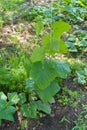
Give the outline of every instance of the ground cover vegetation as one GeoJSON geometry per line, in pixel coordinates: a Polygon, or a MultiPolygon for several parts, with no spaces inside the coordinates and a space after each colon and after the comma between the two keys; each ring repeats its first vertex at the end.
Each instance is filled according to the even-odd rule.
{"type": "Polygon", "coordinates": [[[47,1],[32,1],[27,2],[23,0],[1,0],[0,3],[0,126],[1,124],[0,130],[8,130],[12,129],[17,130],[54,130],[87,130],[87,103],[86,99],[87,93],[87,0],[69,0],[47,1]],[[14,127],[12,128],[13,123],[14,127]]]}

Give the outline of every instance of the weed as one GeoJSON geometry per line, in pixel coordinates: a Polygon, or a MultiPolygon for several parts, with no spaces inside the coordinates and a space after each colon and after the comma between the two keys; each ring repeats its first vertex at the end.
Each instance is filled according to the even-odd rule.
{"type": "Polygon", "coordinates": [[[86,130],[87,128],[87,105],[83,105],[82,110],[80,113],[76,114],[77,119],[74,121],[75,125],[72,129],[73,130],[86,130]]]}
{"type": "MultiPolygon", "coordinates": [[[[81,91],[77,92],[79,91],[74,91],[70,90],[66,87],[63,87],[62,89],[62,93],[58,94],[57,93],[57,97],[58,103],[60,103],[64,105],[69,105],[73,107],[76,107],[80,101],[80,99],[83,97],[79,95],[82,95],[82,92],[81,91]]],[[[84,98],[84,95],[83,96],[84,98]]]]}

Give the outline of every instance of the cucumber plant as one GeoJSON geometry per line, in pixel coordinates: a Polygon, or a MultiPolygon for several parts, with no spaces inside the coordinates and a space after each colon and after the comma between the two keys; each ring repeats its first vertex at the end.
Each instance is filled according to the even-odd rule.
{"type": "MultiPolygon", "coordinates": [[[[35,100],[35,98],[33,99],[31,100],[30,105],[32,104],[32,100],[33,100],[34,105],[34,109],[36,105],[36,108],[34,112],[38,110],[45,112],[49,114],[51,112],[50,107],[48,107],[48,106],[51,101],[52,101],[53,97],[60,89],[60,87],[58,83],[58,79],[65,79],[70,72],[70,69],[67,63],[61,61],[54,58],[52,57],[57,53],[65,53],[68,51],[66,46],[61,37],[64,32],[69,30],[70,28],[70,27],[67,23],[63,22],[56,22],[52,24],[52,27],[50,33],[42,37],[41,46],[37,46],[33,51],[30,58],[31,66],[29,74],[29,78],[27,80],[26,91],[27,89],[28,93],[35,93],[35,95],[39,98],[35,100]],[[43,106],[45,107],[40,107],[43,106]],[[46,106],[47,103],[47,107],[46,106]],[[40,101],[37,101],[38,100],[40,101]]],[[[28,114],[24,109],[24,113],[26,113],[25,117],[26,116],[28,116],[28,114]]],[[[26,107],[22,107],[22,111],[24,108],[26,107]]],[[[34,116],[37,116],[37,114],[34,114],[34,116]]]]}
{"type": "Polygon", "coordinates": [[[59,81],[61,79],[65,79],[70,72],[70,69],[68,64],[58,59],[53,58],[56,53],[67,53],[68,50],[65,43],[64,42],[61,38],[62,34],[70,29],[70,25],[67,23],[60,21],[62,22],[54,22],[51,27],[51,31],[46,35],[43,36],[41,41],[41,45],[38,45],[33,51],[29,59],[28,63],[24,65],[27,72],[28,77],[26,80],[26,85],[25,92],[23,93],[18,94],[14,92],[15,93],[8,93],[6,97],[3,93],[1,93],[0,100],[1,105],[0,106],[1,115],[0,116],[0,121],[3,119],[14,121],[13,115],[17,109],[14,107],[12,106],[14,105],[18,106],[18,111],[19,109],[20,111],[22,116],[26,117],[35,118],[39,115],[40,112],[47,113],[45,114],[50,114],[51,112],[50,103],[53,103],[55,94],[59,92],[60,88],[59,81]],[[2,112],[3,110],[3,114],[2,116],[2,112]],[[7,112],[7,116],[5,116],[6,114],[7,112]]]}

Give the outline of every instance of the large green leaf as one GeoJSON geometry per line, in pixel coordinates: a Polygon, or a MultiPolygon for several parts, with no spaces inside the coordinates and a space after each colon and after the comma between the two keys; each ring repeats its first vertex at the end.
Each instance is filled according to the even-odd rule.
{"type": "Polygon", "coordinates": [[[53,55],[54,54],[58,52],[59,52],[60,45],[60,41],[59,43],[58,39],[51,37],[51,35],[46,35],[48,36],[44,36],[42,40],[42,44],[46,51],[46,53],[53,55]],[[46,38],[46,39],[45,40],[45,38],[46,38]]]}
{"type": "Polygon", "coordinates": [[[43,89],[47,88],[50,84],[56,77],[56,73],[52,67],[50,63],[51,62],[46,62],[40,63],[42,62],[38,62],[34,64],[33,64],[30,74],[30,76],[35,82],[38,88],[43,89]]]}
{"type": "Polygon", "coordinates": [[[31,101],[30,104],[23,104],[21,107],[21,114],[25,117],[36,118],[37,116],[37,104],[35,102],[31,101]]]}
{"type": "Polygon", "coordinates": [[[68,76],[66,75],[70,73],[70,69],[68,64],[65,62],[59,61],[61,60],[54,60],[53,63],[53,67],[57,73],[58,77],[62,78],[66,78],[68,76]]]}
{"type": "Polygon", "coordinates": [[[68,23],[60,21],[61,22],[54,22],[52,25],[52,30],[53,36],[54,36],[59,39],[60,39],[61,35],[65,32],[66,32],[70,29],[70,25],[68,23]]]}
{"type": "Polygon", "coordinates": [[[42,45],[45,49],[47,53],[52,55],[56,53],[66,53],[68,50],[66,45],[62,39],[61,41],[61,36],[63,33],[64,32],[68,30],[69,29],[69,25],[67,23],[63,22],[61,22],[62,26],[66,25],[66,28],[64,28],[60,30],[58,30],[58,27],[60,29],[59,24],[60,26],[60,22],[55,23],[57,22],[55,22],[52,26],[53,26],[53,30],[52,31],[49,35],[43,36],[42,41],[42,45]]]}
{"type": "Polygon", "coordinates": [[[11,106],[8,104],[10,103],[4,100],[0,100],[0,120],[5,119],[5,120],[14,121],[13,113],[14,114],[16,110],[13,106],[11,106]]]}
{"type": "Polygon", "coordinates": [[[30,58],[32,62],[42,61],[45,55],[45,51],[43,47],[36,47],[33,51],[33,52],[30,58]]]}
{"type": "Polygon", "coordinates": [[[44,103],[40,101],[31,101],[30,104],[23,104],[21,107],[21,114],[25,117],[34,118],[38,117],[37,116],[38,111],[42,111],[48,114],[52,113],[51,112],[51,109],[49,104],[48,103],[44,103]]]}
{"type": "Polygon", "coordinates": [[[56,33],[55,32],[52,32],[52,33],[46,36],[43,36],[43,38],[42,38],[42,45],[44,47],[45,50],[48,54],[52,55],[56,53],[66,53],[68,50],[66,45],[63,40],[62,41],[60,37],[61,35],[58,37],[58,34],[57,34],[58,32],[56,33]],[[53,33],[53,34],[52,34],[53,33]]]}
{"type": "Polygon", "coordinates": [[[49,102],[52,98],[60,89],[60,87],[56,81],[53,81],[47,88],[43,90],[39,89],[36,90],[38,91],[36,91],[38,95],[43,102],[49,102]]]}

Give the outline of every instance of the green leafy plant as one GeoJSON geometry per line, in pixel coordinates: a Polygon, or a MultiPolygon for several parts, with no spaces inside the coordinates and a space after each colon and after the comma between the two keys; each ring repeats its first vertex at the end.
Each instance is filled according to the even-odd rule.
{"type": "MultiPolygon", "coordinates": [[[[2,36],[2,30],[1,30],[0,37],[4,39],[0,43],[6,43],[6,49],[1,47],[0,50],[0,109],[0,124],[4,120],[14,121],[14,115],[17,110],[20,112],[21,116],[25,117],[23,121],[20,122],[20,129],[24,129],[26,127],[27,123],[26,117],[31,118],[35,118],[40,117],[46,114],[51,114],[51,106],[50,104],[56,102],[54,97],[57,93],[57,99],[59,104],[65,105],[69,105],[72,107],[76,107],[83,96],[82,92],[72,91],[65,87],[61,86],[62,80],[67,78],[71,71],[72,73],[71,78],[74,77],[74,81],[83,85],[87,85],[87,70],[86,63],[84,66],[81,62],[77,63],[77,59],[75,59],[76,62],[72,61],[69,59],[71,63],[69,68],[68,63],[63,61],[65,60],[61,58],[66,58],[66,56],[73,57],[72,53],[78,55],[78,59],[84,55],[87,50],[87,36],[86,25],[86,21],[84,22],[82,21],[86,20],[87,14],[87,4],[86,0],[59,0],[55,2],[52,2],[52,7],[49,8],[49,5],[44,6],[32,5],[28,5],[26,4],[20,5],[23,0],[10,0],[6,1],[0,0],[0,29],[7,23],[12,23],[11,27],[11,31],[15,31],[17,35],[22,34],[24,30],[24,26],[22,24],[18,24],[18,27],[14,26],[12,30],[13,24],[19,22],[28,21],[28,25],[30,25],[30,21],[36,23],[31,25],[35,25],[35,29],[32,33],[36,34],[35,38],[37,45],[37,47],[31,50],[27,50],[26,52],[21,48],[9,47],[7,44],[19,44],[20,47],[19,41],[16,36],[6,36],[8,37],[2,36]],[[69,31],[70,27],[71,26],[67,23],[71,23],[72,29],[69,31]],[[60,58],[61,53],[64,57],[60,58]],[[69,53],[66,55],[66,54],[69,49],[69,53]],[[61,22],[65,20],[67,22],[61,22]],[[77,25],[73,25],[74,22],[77,25]],[[68,31],[70,33],[65,33],[68,31]],[[57,20],[58,22],[54,22],[57,20]],[[57,53],[57,58],[56,56],[57,53]]],[[[80,113],[76,115],[77,119],[74,122],[75,126],[72,130],[76,129],[77,130],[87,129],[87,121],[86,123],[87,116],[86,112],[87,108],[85,104],[85,111],[80,113]]],[[[61,119],[60,123],[72,123],[65,116],[61,119]]],[[[68,126],[66,124],[65,129],[68,129],[68,126]]],[[[26,27],[26,22],[25,25],[26,27]]],[[[29,31],[30,34],[30,30],[29,31]]]]}
{"type": "MultiPolygon", "coordinates": [[[[8,67],[10,68],[3,66],[4,67],[0,67],[0,90],[4,92],[10,91],[8,92],[15,91],[19,91],[19,92],[24,90],[25,88],[24,87],[26,83],[27,82],[23,80],[25,79],[26,81],[27,75],[27,74],[24,67],[22,66],[24,65],[21,65],[14,67],[14,65],[10,64],[12,65],[8,67]],[[17,86],[18,84],[19,88],[17,86]],[[5,86],[4,88],[2,87],[5,86]]],[[[15,60],[16,62],[16,57],[15,60]]]]}
{"type": "MultiPolygon", "coordinates": [[[[59,93],[60,87],[60,86],[58,82],[61,79],[66,79],[71,70],[70,69],[68,63],[55,59],[52,57],[57,53],[67,53],[68,50],[65,43],[64,42],[61,38],[62,34],[70,29],[70,25],[64,22],[56,22],[52,24],[52,26],[51,31],[46,35],[42,37],[41,46],[38,45],[33,51],[30,57],[30,59],[27,59],[26,56],[18,55],[14,58],[15,57],[8,58],[10,59],[8,64],[8,68],[6,65],[6,69],[2,67],[1,68],[0,79],[0,84],[3,85],[3,84],[9,88],[10,93],[8,93],[5,101],[3,101],[3,105],[9,103],[10,103],[10,108],[6,109],[7,113],[9,113],[9,109],[11,108],[15,108],[11,105],[17,104],[22,116],[26,117],[35,118],[39,115],[39,112],[44,112],[42,113],[50,114],[51,112],[50,103],[53,102],[53,98],[58,91],[59,93]],[[26,93],[21,93],[19,94],[15,93],[11,93],[12,90],[13,92],[16,91],[17,91],[17,86],[18,88],[18,92],[23,91],[26,93]],[[25,86],[25,81],[27,78],[26,85],[26,89],[25,86]],[[5,82],[4,84],[4,78],[7,82],[8,83],[5,82]],[[22,85],[22,87],[20,90],[20,86],[22,85]],[[2,75],[6,75],[4,76],[2,77],[2,75]],[[6,101],[8,98],[8,102],[6,101]],[[3,82],[2,79],[3,77],[3,82]],[[6,80],[5,78],[6,76],[6,80]],[[11,84],[11,88],[10,86],[11,84]]],[[[9,117],[5,119],[10,120],[13,121],[12,115],[16,110],[17,109],[12,109],[12,113],[10,117],[9,117]]],[[[38,29],[42,28],[42,26],[39,26],[37,30],[37,36],[40,32],[38,29]]],[[[6,118],[1,116],[1,120],[6,118]]],[[[6,89],[5,87],[5,91],[6,93],[6,89]]],[[[2,98],[1,101],[2,103],[2,98]]]]}
{"type": "MultiPolygon", "coordinates": [[[[37,47],[34,49],[30,58],[32,66],[31,67],[29,75],[29,79],[27,80],[27,84],[26,88],[28,92],[35,92],[38,97],[41,101],[39,101],[44,103],[41,106],[43,106],[44,104],[43,110],[42,110],[40,106],[38,106],[42,111],[49,114],[51,112],[49,107],[46,108],[46,102],[49,106],[49,103],[55,94],[60,90],[60,86],[58,84],[58,78],[62,78],[65,79],[70,72],[70,69],[67,63],[63,62],[62,61],[53,59],[52,56],[56,53],[63,53],[67,52],[67,48],[65,44],[61,39],[61,34],[62,36],[63,32],[68,31],[68,30],[70,27],[67,23],[63,22],[56,22],[52,24],[52,29],[50,33],[45,36],[42,37],[42,45],[37,47]],[[45,109],[49,108],[48,111],[45,109]]],[[[37,102],[35,101],[33,101],[35,108],[34,106],[34,109],[36,109],[32,112],[35,112],[31,115],[35,114],[34,115],[35,118],[37,114],[37,104],[36,106],[37,102]]],[[[24,109],[28,107],[29,106],[24,105],[23,109],[22,107],[22,113],[24,109]]],[[[30,115],[31,113],[28,115],[28,111],[25,116],[31,116],[30,115]]],[[[33,105],[31,100],[31,106],[33,105]]],[[[42,103],[38,104],[39,105],[41,104],[42,103]]]]}
{"type": "Polygon", "coordinates": [[[70,90],[66,87],[63,87],[61,91],[63,92],[58,94],[57,95],[58,103],[60,103],[64,105],[69,105],[73,107],[76,107],[78,104],[81,98],[84,98],[84,96],[81,91],[77,92],[79,91],[74,91],[70,90]],[[80,97],[80,95],[81,95],[81,96],[80,97]]]}
{"type": "Polygon", "coordinates": [[[87,68],[83,68],[85,69],[83,70],[76,71],[77,76],[78,77],[74,78],[74,81],[84,85],[85,84],[87,83],[86,81],[87,73],[87,68]]]}
{"type": "Polygon", "coordinates": [[[23,120],[21,123],[21,125],[18,130],[22,130],[26,128],[27,130],[27,120],[23,120]]]}
{"type": "Polygon", "coordinates": [[[76,114],[77,119],[74,121],[75,125],[72,129],[73,130],[86,130],[87,128],[87,105],[82,105],[82,111],[80,113],[76,114]]]}
{"type": "Polygon", "coordinates": [[[60,19],[72,21],[75,23],[77,22],[81,22],[85,20],[84,19],[86,18],[86,12],[87,10],[86,5],[86,1],[85,3],[79,0],[77,1],[74,0],[70,1],[66,0],[68,1],[63,0],[63,1],[54,2],[54,6],[53,6],[56,10],[54,12],[56,16],[56,19],[60,19]]]}
{"type": "Polygon", "coordinates": [[[77,30],[76,28],[74,32],[73,30],[73,33],[68,36],[66,42],[67,47],[69,48],[69,52],[74,52],[78,54],[80,54],[81,57],[84,53],[85,52],[86,52],[87,43],[86,40],[86,34],[87,32],[84,30],[79,29],[79,26],[77,30]],[[82,50],[82,54],[81,52],[82,50]]]}
{"type": "Polygon", "coordinates": [[[78,84],[86,85],[87,83],[86,76],[87,78],[87,69],[86,64],[80,61],[81,60],[75,61],[74,59],[70,59],[72,60],[69,60],[71,71],[72,69],[72,73],[73,81],[76,83],[80,83],[78,84]]]}

